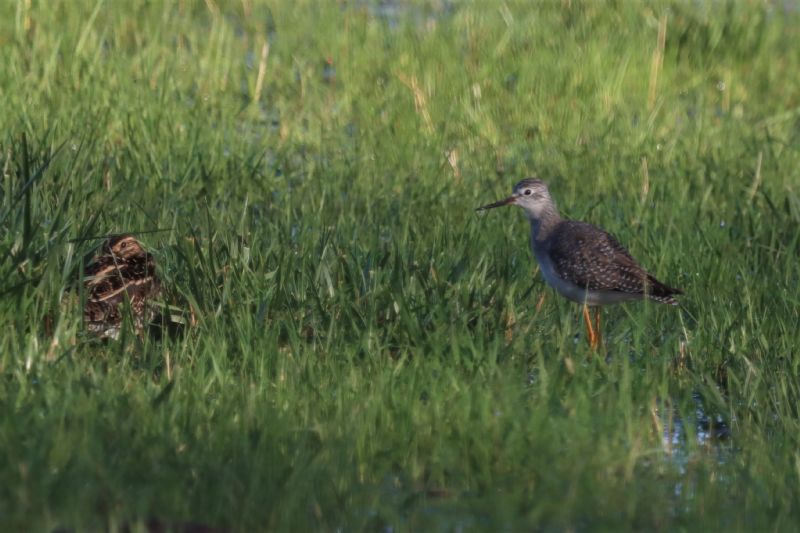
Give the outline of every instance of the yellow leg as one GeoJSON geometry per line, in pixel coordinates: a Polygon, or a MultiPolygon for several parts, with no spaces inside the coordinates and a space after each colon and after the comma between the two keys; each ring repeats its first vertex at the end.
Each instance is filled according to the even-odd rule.
{"type": "Polygon", "coordinates": [[[601,309],[599,306],[595,308],[595,331],[597,343],[598,347],[602,343],[601,322],[601,309]]]}
{"type": "Polygon", "coordinates": [[[583,314],[586,325],[588,341],[591,348],[595,350],[599,344],[599,338],[594,329],[592,325],[592,322],[587,305],[583,305],[583,314]]]}

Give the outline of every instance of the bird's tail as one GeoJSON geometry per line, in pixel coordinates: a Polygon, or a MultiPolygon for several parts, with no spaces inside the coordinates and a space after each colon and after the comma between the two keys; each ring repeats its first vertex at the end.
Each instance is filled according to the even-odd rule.
{"type": "Polygon", "coordinates": [[[683,290],[671,287],[659,281],[653,276],[648,274],[647,285],[647,296],[651,299],[657,302],[675,306],[679,305],[679,302],[673,296],[683,294],[683,290]]]}

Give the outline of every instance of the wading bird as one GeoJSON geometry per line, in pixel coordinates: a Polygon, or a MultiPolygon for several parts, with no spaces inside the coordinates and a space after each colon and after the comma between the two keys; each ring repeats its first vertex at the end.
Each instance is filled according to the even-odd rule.
{"type": "Polygon", "coordinates": [[[664,304],[679,305],[673,295],[682,294],[681,290],[666,285],[644,270],[621,244],[612,236],[603,230],[588,223],[561,218],[554,202],[545,183],[538,179],[530,178],[521,181],[514,186],[512,195],[502,200],[480,207],[479,211],[509,205],[517,205],[524,210],[531,225],[531,247],[546,282],[564,297],[583,305],[583,314],[586,325],[589,344],[594,350],[600,345],[600,306],[647,298],[664,304]],[[595,308],[594,327],[590,317],[588,307],[595,308]]]}
{"type": "Polygon", "coordinates": [[[140,244],[131,234],[110,236],[103,245],[101,253],[95,257],[86,268],[84,283],[87,295],[84,311],[84,320],[87,330],[103,338],[118,338],[122,319],[122,311],[126,298],[129,303],[135,328],[138,334],[142,335],[146,326],[156,315],[151,301],[160,294],[160,283],[155,273],[155,263],[152,255],[145,251],[140,244]]]}

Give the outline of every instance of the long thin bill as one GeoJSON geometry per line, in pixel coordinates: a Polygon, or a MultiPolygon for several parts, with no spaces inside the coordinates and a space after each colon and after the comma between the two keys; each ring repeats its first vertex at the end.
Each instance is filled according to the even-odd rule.
{"type": "Polygon", "coordinates": [[[511,204],[515,202],[516,198],[514,195],[499,201],[477,208],[476,211],[486,210],[499,207],[505,206],[511,204]]]}

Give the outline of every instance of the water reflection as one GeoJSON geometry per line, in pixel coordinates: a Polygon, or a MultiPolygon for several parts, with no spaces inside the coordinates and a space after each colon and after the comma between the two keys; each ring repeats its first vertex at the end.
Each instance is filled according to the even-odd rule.
{"type": "MultiPolygon", "coordinates": [[[[664,450],[669,460],[678,467],[680,474],[686,474],[688,465],[695,456],[698,447],[706,452],[720,464],[727,462],[731,449],[730,443],[731,435],[728,423],[718,414],[709,414],[704,404],[703,397],[699,392],[695,391],[691,394],[694,405],[693,411],[690,416],[683,417],[677,408],[673,407],[673,402],[669,402],[667,406],[656,409],[657,414],[662,430],[662,441],[664,450]]],[[[676,494],[680,494],[683,488],[681,483],[677,483],[675,488],[676,494]]]]}

